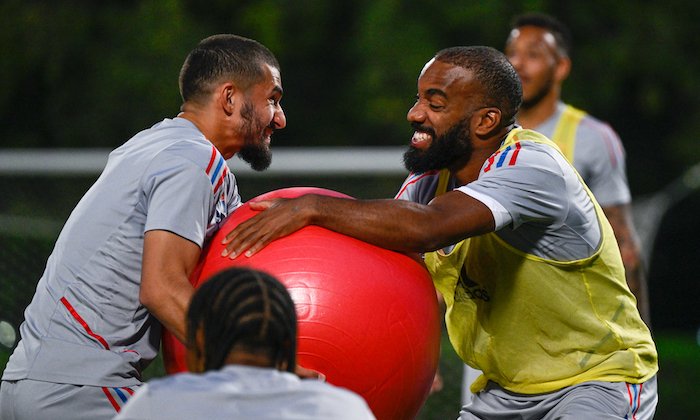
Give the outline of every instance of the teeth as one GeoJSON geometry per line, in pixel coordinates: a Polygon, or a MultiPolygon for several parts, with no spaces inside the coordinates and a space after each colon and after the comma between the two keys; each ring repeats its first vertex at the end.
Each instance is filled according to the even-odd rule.
{"type": "Polygon", "coordinates": [[[421,142],[429,140],[430,137],[429,134],[422,132],[414,132],[413,139],[415,141],[419,141],[421,142]]]}

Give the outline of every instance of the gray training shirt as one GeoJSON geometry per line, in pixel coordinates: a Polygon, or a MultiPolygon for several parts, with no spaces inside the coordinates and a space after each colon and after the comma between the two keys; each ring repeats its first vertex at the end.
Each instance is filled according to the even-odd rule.
{"type": "MultiPolygon", "coordinates": [[[[567,261],[585,258],[593,254],[599,245],[601,233],[599,224],[591,221],[597,221],[594,205],[575,171],[560,152],[549,145],[528,141],[520,141],[522,147],[511,165],[490,165],[488,159],[484,164],[476,180],[463,186],[456,186],[453,178],[446,189],[460,191],[480,201],[490,209],[494,217],[497,235],[508,244],[520,250],[546,259],[567,261]]],[[[435,197],[439,174],[438,170],[417,174],[410,174],[395,198],[426,204],[435,197]]]]}
{"type": "Polygon", "coordinates": [[[3,375],[3,380],[33,379],[43,381],[84,385],[122,387],[140,384],[141,372],[160,350],[161,325],[139,301],[144,233],[150,230],[170,231],[202,247],[206,237],[216,229],[218,223],[241,203],[234,176],[230,173],[222,156],[194,125],[186,119],[174,118],[165,120],[138,134],[111,153],[103,173],[74,209],[60,234],[32,301],[25,311],[25,320],[20,328],[21,340],[10,359],[3,375]]]}
{"type": "MultiPolygon", "coordinates": [[[[631,196],[626,175],[625,151],[619,137],[609,125],[587,114],[578,125],[576,129],[573,159],[574,166],[602,207],[612,206],[631,203],[631,196]]],[[[547,120],[533,129],[551,139],[557,125],[566,105],[559,101],[555,113],[547,120]]]]}

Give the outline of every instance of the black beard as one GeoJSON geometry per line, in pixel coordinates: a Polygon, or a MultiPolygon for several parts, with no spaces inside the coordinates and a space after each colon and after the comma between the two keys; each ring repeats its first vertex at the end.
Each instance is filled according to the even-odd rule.
{"type": "Polygon", "coordinates": [[[422,128],[417,124],[411,124],[418,131],[423,131],[433,134],[433,140],[430,146],[425,151],[412,146],[404,153],[403,158],[405,167],[410,171],[416,173],[422,173],[433,170],[437,170],[448,168],[459,160],[467,162],[471,155],[472,149],[469,139],[469,130],[468,126],[470,118],[469,117],[462,120],[452,127],[443,135],[436,138],[433,130],[422,128]]]}
{"type": "Polygon", "coordinates": [[[243,128],[245,143],[238,153],[239,158],[248,163],[254,171],[263,171],[268,168],[271,163],[272,157],[271,151],[262,138],[265,124],[255,119],[254,106],[250,103],[246,101],[241,110],[241,117],[244,122],[243,128]]]}
{"type": "Polygon", "coordinates": [[[552,89],[554,84],[553,77],[553,73],[546,81],[543,87],[538,91],[537,91],[533,97],[526,100],[523,96],[521,107],[523,109],[530,109],[534,107],[540,103],[549,93],[552,89]]]}

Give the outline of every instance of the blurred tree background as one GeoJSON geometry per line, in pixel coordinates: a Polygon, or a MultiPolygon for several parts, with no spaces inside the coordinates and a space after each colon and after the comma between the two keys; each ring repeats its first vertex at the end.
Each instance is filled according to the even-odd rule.
{"type": "Polygon", "coordinates": [[[214,33],[231,32],[254,38],[268,46],[279,57],[282,67],[288,128],[275,136],[276,146],[330,145],[403,145],[411,132],[404,117],[413,100],[417,76],[424,63],[440,48],[456,45],[490,45],[502,50],[511,17],[523,11],[538,10],[553,14],[569,24],[574,35],[573,71],[564,89],[564,99],[612,123],[621,135],[628,151],[631,188],[637,196],[658,190],[700,157],[694,134],[700,123],[700,57],[694,51],[694,35],[700,13],[700,3],[680,0],[611,2],[600,0],[569,2],[537,0],[470,2],[375,0],[340,1],[324,0],[214,0],[203,2],[182,0],[72,1],[4,0],[0,6],[0,45],[3,51],[0,70],[0,111],[4,118],[0,129],[1,147],[116,147],[134,133],[167,116],[176,115],[180,104],[176,78],[185,55],[200,39],[214,33]]]}
{"type": "MultiPolygon", "coordinates": [[[[502,50],[512,17],[526,10],[552,13],[570,26],[574,36],[573,71],[563,90],[563,99],[611,123],[620,135],[627,150],[629,182],[635,199],[653,194],[700,160],[696,139],[700,124],[700,57],[695,51],[700,2],[631,0],[611,1],[505,0],[476,1],[398,0],[208,0],[105,0],[98,2],[74,0],[2,0],[0,7],[0,115],[0,148],[115,148],[141,129],[177,114],[180,105],[177,78],[184,57],[200,39],[215,33],[235,33],[259,40],[276,54],[282,67],[287,128],[274,135],[273,146],[398,146],[406,144],[411,132],[404,116],[414,99],[418,72],[439,48],[457,45],[489,45],[502,50]]],[[[697,282],[700,197],[696,194],[670,210],[662,222],[650,266],[652,315],[655,331],[677,332],[688,338],[700,325],[697,282]]],[[[697,358],[697,351],[686,346],[681,352],[688,359],[697,358]]],[[[0,198],[0,212],[8,205],[9,186],[0,198]]],[[[72,187],[84,190],[90,182],[72,187]]],[[[61,186],[50,192],[60,196],[61,186]]]]}
{"type": "Polygon", "coordinates": [[[655,191],[700,157],[700,149],[694,147],[694,132],[700,122],[700,56],[693,53],[695,26],[700,13],[700,3],[679,0],[610,2],[601,0],[581,2],[537,1],[533,0],[473,2],[375,0],[341,1],[317,0],[194,1],[178,0],[106,1],[101,2],[4,0],[0,6],[2,61],[0,72],[1,147],[116,147],[137,131],[178,110],[177,74],[185,55],[201,38],[214,33],[233,32],[260,40],[278,56],[282,66],[288,128],[277,135],[276,145],[403,145],[410,131],[404,117],[414,95],[417,75],[423,64],[440,48],[455,45],[487,44],[502,49],[511,17],[526,10],[539,10],[554,14],[571,26],[575,44],[573,72],[563,91],[565,99],[612,123],[620,133],[628,150],[630,179],[635,194],[655,191]]]}

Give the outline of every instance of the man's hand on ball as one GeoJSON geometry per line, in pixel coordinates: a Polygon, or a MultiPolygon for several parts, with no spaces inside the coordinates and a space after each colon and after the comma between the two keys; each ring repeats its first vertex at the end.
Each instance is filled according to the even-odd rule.
{"type": "Polygon", "coordinates": [[[309,224],[308,212],[304,210],[309,208],[306,203],[313,198],[309,195],[291,199],[278,198],[270,200],[248,202],[250,209],[262,212],[240,224],[227,234],[222,243],[225,247],[221,255],[233,259],[244,253],[248,257],[252,256],[274,240],[288,235],[300,229],[309,224]]]}

